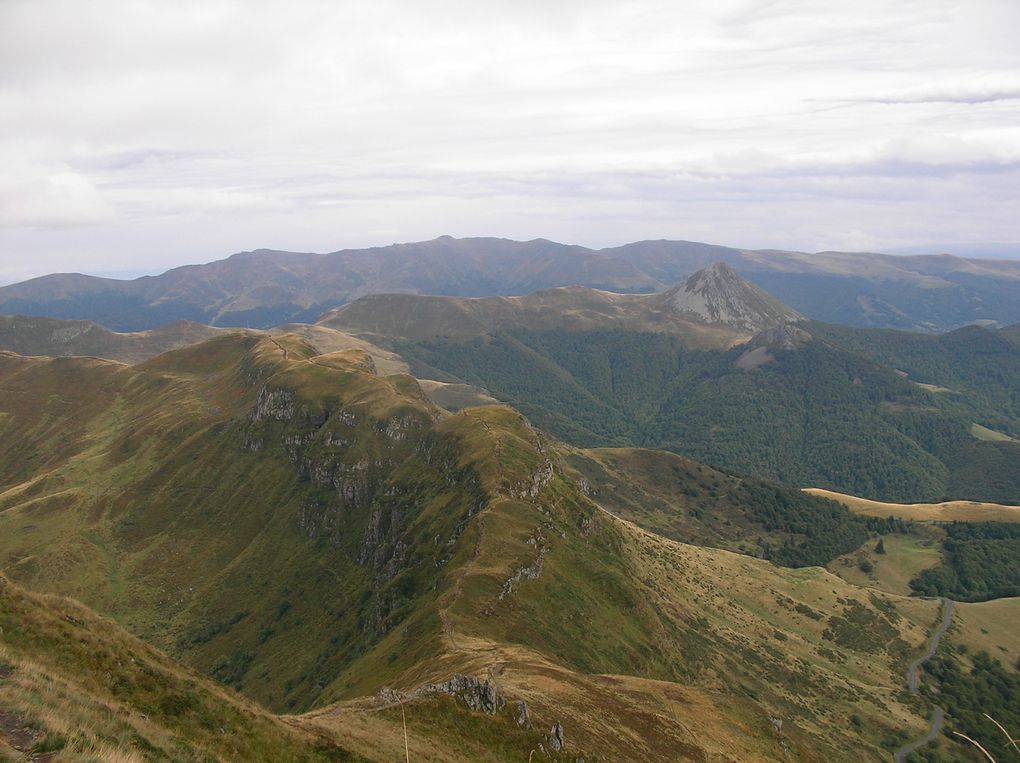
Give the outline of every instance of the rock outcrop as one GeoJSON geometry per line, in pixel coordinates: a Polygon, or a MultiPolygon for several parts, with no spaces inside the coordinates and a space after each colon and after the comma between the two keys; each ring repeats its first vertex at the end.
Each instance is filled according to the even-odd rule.
{"type": "Polygon", "coordinates": [[[759,332],[769,328],[803,320],[803,316],[739,275],[725,263],[717,263],[691,275],[681,284],[659,295],[660,305],[665,310],[709,324],[722,324],[747,332],[759,332]]]}
{"type": "MultiPolygon", "coordinates": [[[[445,682],[437,684],[429,684],[419,688],[411,696],[416,699],[440,694],[454,697],[463,703],[472,710],[494,715],[507,706],[502,687],[488,679],[483,680],[473,676],[467,676],[457,673],[445,682]]],[[[527,720],[527,709],[525,704],[524,714],[527,720]]]]}

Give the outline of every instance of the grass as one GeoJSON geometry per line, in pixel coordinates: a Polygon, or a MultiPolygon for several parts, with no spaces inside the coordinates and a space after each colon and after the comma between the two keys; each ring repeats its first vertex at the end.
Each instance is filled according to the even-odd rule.
{"type": "Polygon", "coordinates": [[[1014,667],[1020,664],[1020,632],[1016,627],[1016,623],[1020,622],[1020,598],[1007,598],[975,603],[957,603],[954,618],[955,629],[953,635],[953,643],[964,644],[972,652],[986,651],[1005,665],[1014,667]]]}
{"type": "Polygon", "coordinates": [[[1017,442],[1016,439],[1005,434],[975,423],[970,426],[970,432],[973,437],[979,440],[989,442],[1017,442]]]}
{"type": "Polygon", "coordinates": [[[921,529],[908,534],[892,534],[881,536],[881,541],[885,550],[884,554],[876,553],[877,539],[870,539],[856,551],[842,556],[826,565],[829,570],[852,584],[864,587],[872,587],[893,594],[908,596],[912,593],[909,583],[922,570],[937,566],[942,561],[939,531],[921,529]]]}
{"type": "MultiPolygon", "coordinates": [[[[533,728],[524,730],[442,699],[405,703],[411,756],[436,759],[523,759],[556,721],[565,724],[569,754],[653,761],[718,756],[744,760],[782,759],[788,750],[804,759],[880,753],[881,739],[896,729],[919,730],[924,722],[899,694],[905,662],[924,641],[936,605],[858,588],[818,568],[784,569],[751,557],[667,540],[610,514],[585,494],[567,449],[545,437],[510,407],[488,406],[447,414],[432,405],[411,377],[376,375],[365,352],[348,350],[322,356],[298,338],[230,335],[131,367],[92,361],[0,358],[0,464],[11,466],[0,492],[0,565],[31,588],[74,594],[194,667],[212,674],[277,711],[292,712],[285,722],[370,757],[399,758],[404,743],[400,713],[371,699],[385,686],[410,693],[423,683],[445,681],[455,672],[492,677],[532,709],[533,728]],[[863,719],[862,732],[847,726],[855,714],[863,719]],[[781,737],[768,718],[785,719],[781,737]]],[[[57,617],[16,643],[18,612],[2,625],[18,666],[39,662],[53,679],[83,685],[74,701],[95,708],[88,692],[140,707],[158,730],[127,724],[169,758],[188,759],[175,745],[271,744],[280,721],[233,692],[159,656],[133,664],[135,640],[113,627],[70,612],[87,626],[82,637],[57,617]],[[247,737],[206,740],[224,724],[247,737]],[[169,685],[138,671],[157,663],[169,685]],[[64,636],[81,645],[65,655],[64,636]],[[113,675],[112,689],[94,677],[113,675]]],[[[671,458],[635,455],[633,464],[610,464],[621,485],[630,466],[640,466],[644,495],[668,502],[671,458]]],[[[18,707],[43,711],[51,696],[38,684],[18,707]]],[[[208,756],[244,760],[252,749],[219,747],[208,756]]],[[[727,486],[722,474],[700,474],[705,492],[727,486]]],[[[101,721],[73,717],[59,733],[101,721]]],[[[109,726],[112,739],[133,738],[128,727],[109,726]]]]}
{"type": "Polygon", "coordinates": [[[0,705],[22,725],[34,729],[32,750],[37,753],[61,751],[61,760],[143,761],[148,760],[267,759],[285,761],[354,760],[341,746],[326,742],[323,738],[288,726],[245,699],[186,668],[78,604],[64,599],[29,594],[0,576],[0,665],[5,666],[0,679],[0,705]]]}
{"type": "Polygon", "coordinates": [[[863,515],[881,517],[893,517],[907,520],[939,522],[961,521],[984,522],[1020,522],[1020,506],[971,501],[951,501],[939,503],[927,503],[905,504],[876,501],[859,497],[816,488],[807,488],[806,492],[839,501],[855,512],[863,515]]]}

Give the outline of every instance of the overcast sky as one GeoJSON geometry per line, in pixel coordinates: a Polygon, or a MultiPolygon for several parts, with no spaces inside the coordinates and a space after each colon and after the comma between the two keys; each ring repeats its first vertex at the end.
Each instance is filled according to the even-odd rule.
{"type": "Polygon", "coordinates": [[[152,271],[260,247],[315,251],[433,238],[439,234],[545,238],[602,247],[646,238],[680,238],[751,247],[890,250],[934,246],[960,252],[1020,242],[1020,3],[1015,0],[808,0],[726,0],[650,2],[623,0],[308,1],[238,0],[0,0],[0,283],[54,271],[111,272],[152,271]]]}

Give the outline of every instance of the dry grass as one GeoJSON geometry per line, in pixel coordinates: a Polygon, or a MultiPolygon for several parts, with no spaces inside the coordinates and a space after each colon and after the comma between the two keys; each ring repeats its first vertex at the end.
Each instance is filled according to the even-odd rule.
{"type": "Polygon", "coordinates": [[[957,629],[953,637],[955,642],[965,644],[972,651],[987,651],[991,656],[1000,660],[1007,666],[1016,666],[1020,660],[1020,629],[1016,628],[1020,620],[1020,598],[1007,598],[975,603],[957,603],[955,609],[955,621],[957,629]]]}
{"type": "Polygon", "coordinates": [[[876,501],[818,488],[806,488],[805,492],[835,500],[845,505],[856,513],[875,517],[894,517],[908,520],[945,522],[954,521],[979,521],[1020,522],[1020,506],[970,501],[952,501],[941,503],[928,503],[902,504],[876,501]]]}
{"type": "MultiPolygon", "coordinates": [[[[611,760],[670,761],[680,759],[761,761],[786,759],[788,747],[802,760],[847,760],[882,756],[881,736],[902,728],[921,734],[926,723],[901,697],[906,658],[922,647],[938,608],[937,603],[871,593],[818,569],[786,570],[742,555],[675,543],[603,514],[611,529],[621,533],[625,561],[635,578],[645,581],[643,596],[663,618],[657,647],[663,656],[677,660],[691,674],[682,682],[619,674],[595,675],[568,667],[550,653],[486,635],[486,622],[467,616],[478,577],[500,577],[510,569],[504,555],[501,569],[493,539],[518,536],[525,514],[500,515],[514,507],[509,503],[487,510],[477,558],[466,567],[457,600],[449,603],[448,636],[439,655],[402,678],[407,689],[457,673],[495,677],[511,699],[527,701],[535,729],[544,733],[557,721],[563,722],[571,751],[597,751],[611,760]],[[863,651],[827,639],[828,615],[855,609],[876,613],[876,601],[893,613],[891,631],[902,643],[902,655],[871,644],[863,651]],[[853,714],[863,718],[864,738],[848,728],[853,714]],[[769,716],[785,719],[782,734],[773,729],[769,716]]],[[[388,760],[404,756],[401,709],[362,699],[335,705],[294,720],[302,725],[339,735],[350,748],[364,755],[377,750],[388,760]]],[[[404,702],[411,760],[506,760],[481,746],[470,734],[442,725],[440,710],[429,702],[404,702]]],[[[546,582],[542,578],[521,583],[521,596],[546,582]]]]}
{"type": "Polygon", "coordinates": [[[886,554],[875,553],[876,540],[870,539],[858,549],[834,560],[827,565],[828,569],[848,582],[859,586],[870,587],[901,596],[909,596],[913,593],[909,583],[919,572],[939,564],[942,557],[938,535],[944,534],[937,528],[927,528],[930,536],[891,534],[882,538],[886,554]],[[871,572],[864,572],[861,568],[863,562],[871,564],[871,572]]]}

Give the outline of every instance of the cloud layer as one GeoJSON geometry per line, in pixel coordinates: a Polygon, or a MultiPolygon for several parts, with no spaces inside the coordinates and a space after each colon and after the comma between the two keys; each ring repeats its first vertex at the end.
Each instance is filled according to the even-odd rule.
{"type": "Polygon", "coordinates": [[[56,270],[100,271],[154,269],[261,246],[313,251],[452,235],[540,236],[598,246],[663,236],[762,247],[894,249],[926,243],[1020,242],[1015,210],[1020,207],[1020,51],[1012,38],[1020,23],[1020,6],[1012,0],[861,2],[759,0],[671,3],[640,0],[550,3],[443,0],[427,3],[251,0],[97,0],[7,0],[0,4],[0,238],[0,282],[56,270]]]}

